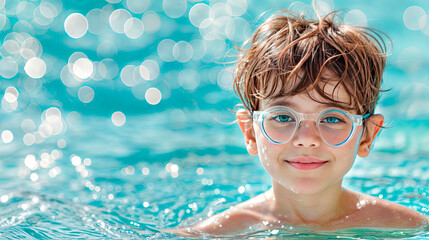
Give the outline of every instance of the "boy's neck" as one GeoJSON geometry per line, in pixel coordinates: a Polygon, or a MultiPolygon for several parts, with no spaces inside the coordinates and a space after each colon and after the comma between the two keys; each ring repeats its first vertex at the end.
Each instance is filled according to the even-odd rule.
{"type": "Polygon", "coordinates": [[[295,193],[289,189],[286,188],[275,181],[273,181],[273,187],[267,192],[267,196],[272,200],[271,211],[272,215],[278,219],[293,224],[301,225],[306,224],[313,224],[322,225],[331,223],[344,217],[348,214],[352,212],[351,206],[350,201],[354,202],[349,191],[341,187],[341,181],[322,192],[310,195],[306,195],[295,193]]]}

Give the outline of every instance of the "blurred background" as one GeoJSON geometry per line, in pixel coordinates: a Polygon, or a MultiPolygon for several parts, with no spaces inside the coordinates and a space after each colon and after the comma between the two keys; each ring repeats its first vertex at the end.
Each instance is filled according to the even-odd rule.
{"type": "MultiPolygon", "coordinates": [[[[240,46],[269,14],[258,18],[265,11],[273,12],[279,8],[288,8],[295,11],[312,13],[311,1],[199,0],[0,0],[0,135],[1,204],[9,209],[2,212],[1,231],[16,236],[54,235],[70,237],[73,228],[87,227],[75,236],[153,236],[145,227],[161,228],[175,225],[193,214],[212,211],[211,205],[223,207],[222,202],[240,202],[268,188],[270,183],[256,159],[247,156],[239,129],[233,123],[234,115],[230,110],[239,102],[232,91],[233,61],[237,53],[235,46],[240,46]],[[55,221],[67,227],[58,230],[50,224],[55,221]],[[93,211],[85,206],[96,207],[93,211]]],[[[421,187],[428,182],[429,130],[429,2],[422,0],[397,1],[383,0],[374,1],[324,0],[317,3],[322,15],[339,8],[345,23],[376,28],[386,33],[392,40],[386,39],[390,52],[382,88],[391,90],[381,96],[377,110],[394,127],[383,130],[370,157],[397,161],[381,161],[364,176],[416,177],[415,184],[421,187]],[[402,168],[404,159],[416,168],[402,168]]],[[[366,165],[362,163],[351,176],[359,175],[366,165]]],[[[371,188],[368,192],[376,195],[383,190],[371,188]]],[[[421,204],[414,208],[423,212],[421,204]]]]}

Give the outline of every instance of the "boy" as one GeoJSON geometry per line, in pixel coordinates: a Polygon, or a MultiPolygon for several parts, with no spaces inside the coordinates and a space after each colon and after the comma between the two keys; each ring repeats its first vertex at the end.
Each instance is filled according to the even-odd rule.
{"type": "Polygon", "coordinates": [[[343,188],[342,179],[352,166],[356,156],[365,157],[369,154],[373,141],[383,124],[383,116],[374,112],[380,89],[385,62],[385,45],[378,32],[365,28],[348,26],[335,23],[335,12],[317,20],[309,20],[291,13],[279,12],[260,26],[249,41],[247,49],[242,49],[243,54],[238,59],[234,87],[245,108],[236,113],[238,123],[244,135],[247,149],[251,155],[258,155],[263,166],[272,178],[272,188],[264,193],[190,227],[171,231],[183,235],[191,236],[196,233],[229,234],[251,229],[278,228],[290,226],[329,231],[352,228],[418,228],[428,224],[429,218],[420,213],[394,203],[343,188]]]}

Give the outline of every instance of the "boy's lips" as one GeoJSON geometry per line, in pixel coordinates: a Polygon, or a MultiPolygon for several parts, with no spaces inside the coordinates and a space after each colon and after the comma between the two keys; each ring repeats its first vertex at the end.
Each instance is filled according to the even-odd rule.
{"type": "Polygon", "coordinates": [[[287,163],[296,168],[302,170],[310,170],[318,168],[328,163],[328,161],[313,157],[296,157],[298,158],[288,159],[290,160],[285,160],[287,163]]]}

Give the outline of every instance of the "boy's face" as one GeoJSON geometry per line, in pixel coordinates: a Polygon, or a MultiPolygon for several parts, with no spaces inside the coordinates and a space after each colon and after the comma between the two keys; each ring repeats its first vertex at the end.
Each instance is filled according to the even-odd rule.
{"type": "MultiPolygon", "coordinates": [[[[238,121],[245,135],[248,150],[250,154],[258,155],[263,166],[273,179],[273,184],[278,184],[287,189],[296,193],[303,194],[314,194],[330,187],[340,184],[343,177],[349,171],[353,164],[357,153],[362,157],[366,157],[369,153],[369,149],[375,136],[378,131],[373,124],[367,124],[367,136],[363,136],[363,125],[356,126],[356,131],[352,138],[344,144],[338,147],[334,147],[327,144],[322,140],[317,129],[314,121],[308,120],[302,121],[295,134],[290,141],[283,144],[276,144],[267,140],[256,122],[249,122],[251,125],[249,129],[245,130],[246,124],[241,121],[239,116],[238,121]],[[312,162],[319,162],[321,164],[305,165],[294,163],[303,161],[312,162]]],[[[291,108],[298,112],[310,114],[317,113],[330,106],[322,104],[311,99],[305,92],[294,96],[288,96],[272,99],[267,99],[261,100],[261,111],[274,106],[283,106],[291,108]]],[[[345,90],[341,88],[337,88],[333,93],[333,98],[343,102],[348,102],[348,96],[345,90]]],[[[378,124],[382,124],[383,118],[381,115],[373,115],[370,120],[378,124]]],[[[328,83],[324,88],[327,93],[332,93],[334,85],[328,83]]],[[[318,100],[324,100],[314,91],[309,93],[318,100]]],[[[356,111],[348,111],[352,114],[356,114],[356,111]]]]}

